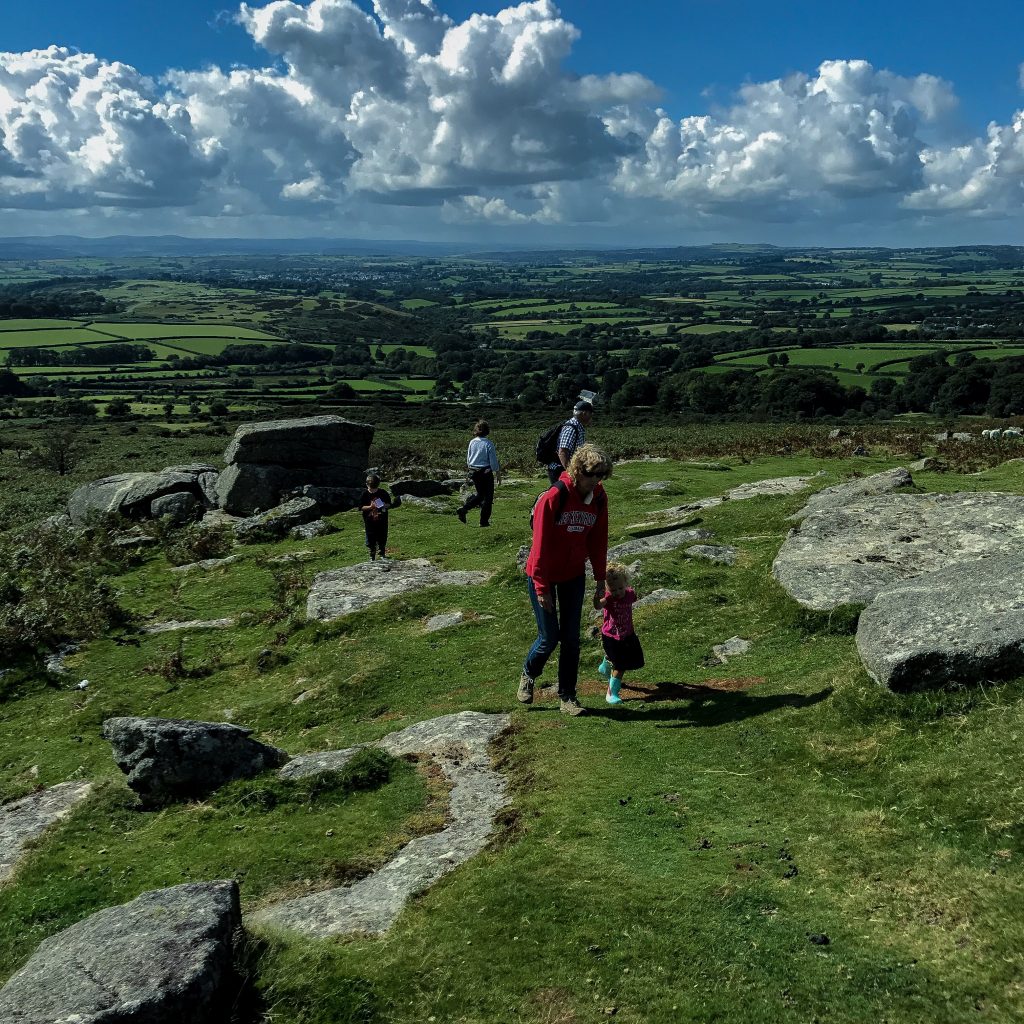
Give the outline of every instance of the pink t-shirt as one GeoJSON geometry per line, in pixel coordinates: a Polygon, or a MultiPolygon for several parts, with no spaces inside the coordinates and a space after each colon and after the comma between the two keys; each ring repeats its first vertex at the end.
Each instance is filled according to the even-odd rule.
{"type": "Polygon", "coordinates": [[[637,599],[636,591],[629,586],[621,598],[615,598],[609,593],[606,597],[603,613],[602,633],[614,639],[621,639],[634,633],[632,606],[637,599]]]}

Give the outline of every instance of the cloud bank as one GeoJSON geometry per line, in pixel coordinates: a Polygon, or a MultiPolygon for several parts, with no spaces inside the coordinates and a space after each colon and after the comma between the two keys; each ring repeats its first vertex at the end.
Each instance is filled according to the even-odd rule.
{"type": "Polygon", "coordinates": [[[733,233],[741,224],[767,238],[773,225],[809,223],[834,232],[865,221],[912,226],[1021,217],[1024,176],[1024,111],[989,127],[984,137],[962,137],[952,85],[927,73],[905,78],[859,60],[826,60],[815,72],[742,86],[730,107],[676,119],[659,107],[659,87],[640,73],[577,76],[565,66],[578,33],[550,0],[536,0],[456,23],[430,0],[374,0],[372,15],[349,0],[242,4],[237,19],[266,55],[266,67],[175,71],[156,83],[130,66],[58,46],[24,53],[0,53],[0,208],[54,224],[61,211],[138,225],[172,221],[221,234],[247,233],[241,224],[277,224],[279,233],[364,234],[378,226],[407,235],[490,227],[525,236],[546,230],[584,238],[589,226],[642,238],[646,230],[733,233]]]}

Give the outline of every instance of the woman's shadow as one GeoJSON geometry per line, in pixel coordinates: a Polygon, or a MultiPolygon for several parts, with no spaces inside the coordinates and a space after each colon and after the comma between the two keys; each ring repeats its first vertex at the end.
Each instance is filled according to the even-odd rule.
{"type": "Polygon", "coordinates": [[[785,708],[804,709],[820,703],[832,696],[833,687],[826,687],[812,694],[795,693],[756,695],[748,691],[765,680],[757,677],[746,679],[711,681],[712,685],[665,682],[642,685],[625,683],[622,688],[623,703],[618,706],[588,709],[590,714],[617,720],[638,720],[662,722],[660,728],[712,727],[753,717],[785,708]]]}

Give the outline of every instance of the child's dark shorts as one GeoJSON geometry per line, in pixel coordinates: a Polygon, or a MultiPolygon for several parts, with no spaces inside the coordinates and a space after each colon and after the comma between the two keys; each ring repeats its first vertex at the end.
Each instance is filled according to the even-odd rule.
{"type": "Polygon", "coordinates": [[[602,634],[602,639],[605,655],[615,669],[622,671],[633,671],[643,668],[645,664],[644,656],[640,642],[635,633],[619,639],[602,634]]]}

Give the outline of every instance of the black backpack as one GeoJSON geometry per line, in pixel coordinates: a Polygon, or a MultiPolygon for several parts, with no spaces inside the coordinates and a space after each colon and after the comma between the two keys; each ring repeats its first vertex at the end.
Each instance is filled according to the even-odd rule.
{"type": "Polygon", "coordinates": [[[563,428],[568,425],[572,426],[578,439],[578,426],[574,420],[570,419],[559,423],[546,430],[538,439],[535,446],[536,461],[546,466],[558,461],[558,440],[563,428]]]}
{"type": "MultiPolygon", "coordinates": [[[[556,522],[561,515],[569,495],[568,488],[564,481],[559,480],[552,486],[558,489],[559,495],[556,510],[556,522]]],[[[548,492],[550,487],[538,495],[531,510],[529,521],[532,532],[536,509],[540,501],[548,492]]],[[[606,500],[606,494],[603,489],[595,495],[595,509],[599,511],[604,508],[606,500]]]]}

